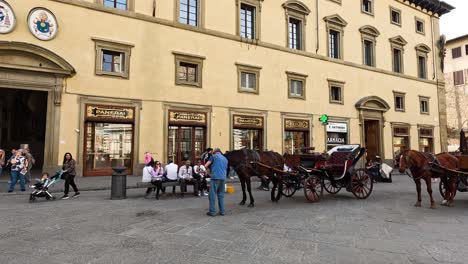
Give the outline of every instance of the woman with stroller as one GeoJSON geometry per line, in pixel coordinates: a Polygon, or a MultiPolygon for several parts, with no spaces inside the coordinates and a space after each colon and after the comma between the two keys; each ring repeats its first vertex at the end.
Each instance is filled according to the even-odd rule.
{"type": "Polygon", "coordinates": [[[70,185],[71,185],[75,193],[72,197],[77,197],[81,194],[80,193],[78,189],[74,180],[76,173],[75,168],[76,162],[72,157],[71,153],[67,152],[64,156],[62,169],[63,171],[62,178],[65,179],[64,190],[64,195],[61,199],[69,199],[68,192],[69,194],[69,189],[70,185]]]}

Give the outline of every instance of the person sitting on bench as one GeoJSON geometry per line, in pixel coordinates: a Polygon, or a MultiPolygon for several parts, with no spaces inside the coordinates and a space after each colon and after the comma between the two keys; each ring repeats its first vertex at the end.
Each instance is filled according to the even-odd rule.
{"type": "Polygon", "coordinates": [[[201,196],[207,195],[209,194],[205,191],[208,190],[207,183],[207,171],[204,165],[202,165],[202,160],[198,158],[197,163],[193,168],[194,174],[193,174],[195,179],[196,178],[199,182],[199,189],[201,196]]]}
{"type": "MultiPolygon", "coordinates": [[[[178,165],[174,163],[172,159],[170,159],[169,158],[168,163],[165,167],[164,172],[164,177],[163,181],[166,182],[177,182],[178,180],[178,165]]],[[[175,193],[175,186],[173,186],[173,191],[171,192],[175,193]]],[[[162,188],[163,193],[165,193],[165,187],[162,188]]]]}
{"type": "MultiPolygon", "coordinates": [[[[143,173],[142,182],[147,182],[147,183],[151,182],[156,188],[156,199],[159,199],[159,193],[161,189],[162,177],[162,173],[160,173],[160,169],[159,167],[155,170],[153,166],[154,166],[154,161],[152,158],[146,165],[143,170],[143,173]]],[[[152,187],[148,187],[146,193],[145,198],[148,198],[154,188],[152,187]]]]}
{"type": "Polygon", "coordinates": [[[194,196],[199,196],[199,181],[198,179],[193,177],[193,167],[192,169],[190,160],[186,160],[184,167],[183,165],[179,170],[179,177],[181,184],[181,188],[182,192],[186,192],[186,185],[189,184],[193,184],[194,188],[194,196]]]}

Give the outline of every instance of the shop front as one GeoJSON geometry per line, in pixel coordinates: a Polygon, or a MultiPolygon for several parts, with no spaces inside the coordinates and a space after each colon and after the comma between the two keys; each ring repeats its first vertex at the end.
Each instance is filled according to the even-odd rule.
{"type": "Polygon", "coordinates": [[[431,127],[419,127],[419,151],[424,152],[434,153],[434,135],[433,128],[431,127]]]}
{"type": "Polygon", "coordinates": [[[345,122],[329,122],[326,127],[326,132],[327,138],[326,140],[327,150],[329,150],[336,146],[344,145],[348,144],[348,134],[349,136],[348,128],[348,124],[345,122]]]}
{"type": "Polygon", "coordinates": [[[83,176],[98,176],[111,175],[113,172],[112,167],[121,166],[128,167],[127,174],[132,174],[134,149],[135,107],[121,107],[110,105],[101,105],[85,104],[84,142],[83,161],[83,176]]]}
{"type": "Polygon", "coordinates": [[[177,164],[182,165],[188,160],[195,162],[197,158],[199,158],[206,148],[207,132],[207,113],[203,112],[179,111],[173,110],[169,110],[168,117],[167,159],[173,160],[177,164]]]}
{"type": "Polygon", "coordinates": [[[394,125],[393,128],[393,152],[394,156],[398,155],[402,149],[410,149],[410,129],[409,125],[394,125]]]}
{"type": "Polygon", "coordinates": [[[236,150],[244,148],[255,150],[264,150],[264,142],[263,138],[264,134],[264,118],[260,116],[234,115],[233,116],[233,124],[232,135],[233,149],[236,150]]]}
{"type": "Polygon", "coordinates": [[[293,119],[284,119],[284,135],[283,152],[290,154],[297,154],[301,153],[301,149],[309,146],[310,130],[310,124],[309,120],[293,119]]]}

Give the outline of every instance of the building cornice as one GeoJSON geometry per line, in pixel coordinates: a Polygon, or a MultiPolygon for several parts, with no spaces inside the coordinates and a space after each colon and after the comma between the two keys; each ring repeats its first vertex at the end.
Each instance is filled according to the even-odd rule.
{"type": "MultiPolygon", "coordinates": [[[[48,0],[50,1],[77,6],[99,12],[107,13],[144,21],[167,26],[179,29],[203,34],[226,39],[238,42],[243,40],[239,36],[232,34],[204,28],[195,27],[191,27],[172,21],[130,11],[121,10],[105,7],[95,3],[86,2],[81,0],[48,0]]],[[[296,50],[270,43],[261,41],[258,41],[257,46],[293,54],[300,56],[312,58],[336,64],[357,68],[363,70],[384,74],[400,78],[404,78],[409,80],[421,82],[429,84],[436,85],[436,81],[427,80],[408,75],[397,73],[387,70],[370,67],[356,63],[347,61],[333,59],[326,56],[319,55],[314,53],[300,50],[296,50]]]]}

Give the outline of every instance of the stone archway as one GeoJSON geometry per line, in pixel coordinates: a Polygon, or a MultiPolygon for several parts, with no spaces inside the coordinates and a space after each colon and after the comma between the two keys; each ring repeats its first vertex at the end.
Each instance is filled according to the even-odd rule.
{"type": "Polygon", "coordinates": [[[75,69],[66,61],[55,53],[36,45],[22,42],[18,42],[0,41],[0,88],[26,90],[47,92],[47,107],[45,137],[43,170],[48,171],[55,171],[59,162],[58,155],[60,120],[60,108],[64,84],[64,80],[75,75],[75,69]]]}
{"type": "Polygon", "coordinates": [[[361,143],[367,148],[368,152],[368,159],[375,159],[375,156],[381,156],[383,159],[384,147],[384,136],[383,129],[385,122],[384,115],[390,108],[389,104],[384,100],[377,96],[370,96],[360,99],[355,105],[355,106],[359,112],[359,117],[361,128],[361,143]]]}

